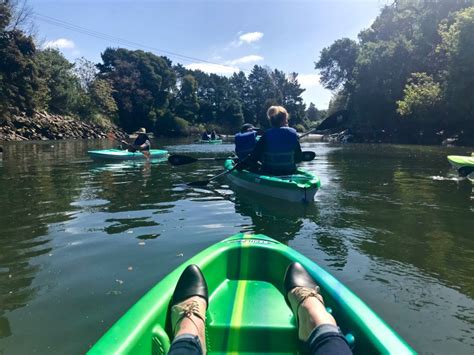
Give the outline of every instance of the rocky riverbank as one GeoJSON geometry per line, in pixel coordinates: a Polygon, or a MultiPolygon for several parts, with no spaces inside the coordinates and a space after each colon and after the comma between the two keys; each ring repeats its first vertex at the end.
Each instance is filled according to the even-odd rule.
{"type": "Polygon", "coordinates": [[[78,120],[68,116],[52,115],[45,112],[38,112],[30,117],[23,115],[14,116],[7,118],[0,118],[0,141],[16,141],[39,140],[85,139],[106,138],[112,131],[116,137],[121,138],[127,137],[127,134],[114,125],[110,124],[103,126],[78,120]]]}

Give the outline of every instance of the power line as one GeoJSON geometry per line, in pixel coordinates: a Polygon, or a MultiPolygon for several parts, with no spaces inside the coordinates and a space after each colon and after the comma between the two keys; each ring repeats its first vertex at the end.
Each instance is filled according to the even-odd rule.
{"type": "MultiPolygon", "coordinates": [[[[165,50],[151,46],[121,38],[97,31],[73,24],[50,16],[34,13],[35,18],[43,22],[87,35],[93,37],[111,42],[119,43],[123,45],[147,49],[156,52],[160,52],[166,54],[171,57],[175,57],[184,61],[204,63],[226,67],[233,68],[233,67],[223,64],[221,64],[190,56],[185,55],[165,50]]],[[[242,71],[249,72],[251,71],[247,69],[238,69],[242,71]]]]}

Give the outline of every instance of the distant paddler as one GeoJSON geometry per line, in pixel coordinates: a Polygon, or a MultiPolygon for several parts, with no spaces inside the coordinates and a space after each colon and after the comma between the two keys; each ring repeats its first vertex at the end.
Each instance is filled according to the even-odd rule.
{"type": "Polygon", "coordinates": [[[3,157],[3,149],[0,145],[0,161],[2,161],[3,157]]]}
{"type": "Polygon", "coordinates": [[[150,158],[150,154],[149,151],[151,147],[151,143],[145,128],[141,128],[136,132],[137,136],[133,144],[130,144],[125,141],[120,141],[128,147],[126,149],[130,152],[134,152],[139,151],[148,159],[150,158]]]}

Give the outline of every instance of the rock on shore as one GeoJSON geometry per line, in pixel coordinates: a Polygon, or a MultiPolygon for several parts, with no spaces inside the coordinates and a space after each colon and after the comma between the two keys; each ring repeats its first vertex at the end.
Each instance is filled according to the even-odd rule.
{"type": "Polygon", "coordinates": [[[113,132],[116,137],[123,138],[127,136],[125,132],[113,125],[104,127],[99,125],[78,120],[68,116],[52,115],[45,112],[36,112],[31,118],[24,115],[13,116],[8,118],[0,118],[0,141],[15,141],[38,140],[86,139],[101,138],[107,138],[108,133],[113,132]]]}

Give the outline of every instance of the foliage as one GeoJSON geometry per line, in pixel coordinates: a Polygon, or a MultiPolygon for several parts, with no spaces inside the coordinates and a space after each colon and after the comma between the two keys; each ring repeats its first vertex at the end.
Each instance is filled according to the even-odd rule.
{"type": "Polygon", "coordinates": [[[435,132],[440,131],[450,133],[474,131],[474,19],[473,0],[427,1],[407,1],[395,1],[392,5],[385,6],[370,28],[359,33],[358,42],[342,38],[323,50],[315,67],[321,71],[321,81],[325,87],[336,91],[327,113],[343,108],[348,109],[352,120],[352,132],[362,140],[384,140],[407,142],[420,142],[416,132],[430,132],[424,135],[430,143],[435,132]]]}
{"type": "Polygon", "coordinates": [[[397,111],[401,116],[411,116],[416,115],[423,119],[429,119],[429,115],[437,111],[436,109],[442,98],[442,91],[439,83],[435,82],[432,77],[424,73],[414,73],[408,81],[407,85],[405,86],[403,100],[397,101],[398,108],[397,111]]]}

